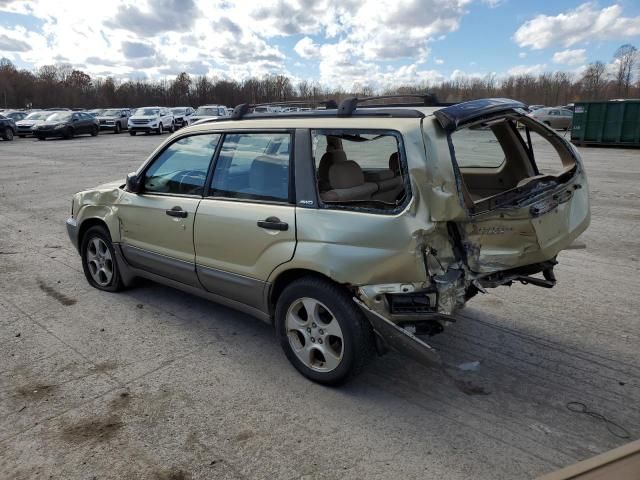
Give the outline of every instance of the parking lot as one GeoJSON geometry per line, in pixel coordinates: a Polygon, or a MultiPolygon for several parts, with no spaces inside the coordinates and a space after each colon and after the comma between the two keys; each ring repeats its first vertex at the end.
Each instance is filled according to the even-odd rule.
{"type": "Polygon", "coordinates": [[[0,144],[0,478],[25,479],[187,479],[362,478],[513,479],[532,478],[637,439],[640,431],[640,150],[582,148],[592,196],[592,224],[580,240],[586,247],[561,252],[556,270],[558,286],[550,290],[521,285],[496,289],[471,301],[458,322],[428,341],[441,350],[447,369],[425,368],[394,353],[379,358],[361,377],[341,388],[328,388],[309,382],[289,365],[269,326],[241,313],[147,281],[116,295],[93,290],[84,279],[79,256],[68,240],[65,225],[74,192],[119,178],[136,169],[165,136],[103,135],[62,140],[18,139],[0,144]],[[567,410],[567,402],[580,402],[628,430],[631,438],[624,440],[611,433],[623,433],[592,417],[567,410]]]}

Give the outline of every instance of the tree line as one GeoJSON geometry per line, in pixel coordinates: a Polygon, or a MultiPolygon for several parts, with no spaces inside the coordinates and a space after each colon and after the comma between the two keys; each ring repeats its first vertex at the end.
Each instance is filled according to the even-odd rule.
{"type": "Polygon", "coordinates": [[[173,106],[196,106],[206,104],[220,104],[231,106],[246,102],[258,103],[300,100],[309,101],[332,98],[338,101],[349,96],[369,96],[375,94],[406,94],[432,92],[443,102],[454,102],[485,97],[504,97],[516,99],[529,104],[562,105],[577,101],[592,101],[619,98],[640,98],[639,52],[633,45],[622,45],[614,55],[614,72],[600,61],[589,64],[581,76],[561,71],[552,73],[511,75],[501,78],[491,74],[483,78],[463,77],[432,84],[405,85],[378,91],[364,84],[350,91],[327,88],[316,82],[304,81],[294,83],[285,75],[272,75],[261,78],[250,78],[241,81],[213,78],[203,75],[193,77],[184,71],[172,80],[118,80],[112,77],[93,77],[67,64],[45,65],[33,71],[18,68],[7,58],[0,59],[0,104],[5,108],[38,108],[69,107],[73,108],[136,107],[152,105],[173,106]]]}

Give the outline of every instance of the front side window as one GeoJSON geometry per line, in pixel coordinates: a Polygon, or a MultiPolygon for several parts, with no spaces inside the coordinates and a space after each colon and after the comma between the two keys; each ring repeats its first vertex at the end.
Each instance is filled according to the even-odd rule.
{"type": "Polygon", "coordinates": [[[291,135],[287,133],[239,133],[226,135],[216,164],[211,187],[211,195],[221,197],[273,201],[289,201],[289,171],[291,135]]]}
{"type": "Polygon", "coordinates": [[[157,157],[146,171],[144,177],[144,191],[148,193],[157,193],[183,195],[202,195],[209,166],[220,138],[220,134],[206,134],[204,135],[194,135],[182,138],[171,144],[157,157]]]}
{"type": "Polygon", "coordinates": [[[408,198],[406,187],[406,168],[402,166],[401,136],[395,132],[379,131],[351,130],[331,131],[312,131],[312,141],[313,155],[316,171],[317,188],[321,199],[326,206],[355,207],[363,207],[376,210],[394,210],[408,198]]]}

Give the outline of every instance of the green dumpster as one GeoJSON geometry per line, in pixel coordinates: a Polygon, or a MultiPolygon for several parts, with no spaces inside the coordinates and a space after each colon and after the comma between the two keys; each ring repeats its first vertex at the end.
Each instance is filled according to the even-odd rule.
{"type": "Polygon", "coordinates": [[[640,99],[629,100],[598,102],[575,102],[571,136],[571,142],[577,145],[603,145],[640,147],[640,99]]]}

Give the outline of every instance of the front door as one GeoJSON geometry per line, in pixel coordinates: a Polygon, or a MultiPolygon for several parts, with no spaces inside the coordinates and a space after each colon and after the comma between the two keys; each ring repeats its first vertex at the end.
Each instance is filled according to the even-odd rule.
{"type": "Polygon", "coordinates": [[[217,133],[182,137],[165,148],[143,171],[144,181],[143,191],[138,194],[128,192],[123,197],[118,209],[123,253],[126,259],[132,266],[194,286],[198,285],[194,264],[195,258],[193,239],[194,220],[198,206],[201,200],[208,170],[220,137],[217,133]]]}
{"type": "Polygon", "coordinates": [[[266,308],[263,301],[264,287],[271,272],[279,265],[288,261],[293,257],[296,241],[295,209],[290,182],[290,156],[291,136],[289,132],[266,133],[242,133],[226,134],[215,168],[209,194],[199,205],[195,223],[194,234],[197,273],[202,284],[208,291],[262,310],[266,308]]]}

